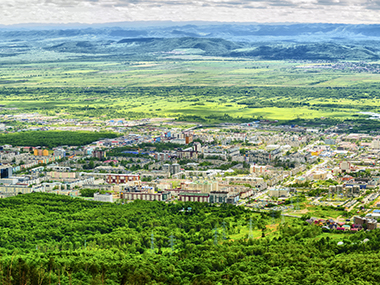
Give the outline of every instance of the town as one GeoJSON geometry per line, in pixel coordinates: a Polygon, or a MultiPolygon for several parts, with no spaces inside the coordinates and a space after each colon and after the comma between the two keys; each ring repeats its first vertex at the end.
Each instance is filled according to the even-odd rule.
{"type": "MultiPolygon", "coordinates": [[[[335,132],[336,128],[322,129],[297,126],[273,126],[265,120],[242,124],[227,123],[207,126],[164,119],[152,119],[130,122],[114,119],[96,127],[98,131],[102,129],[111,130],[118,134],[116,138],[102,139],[81,147],[66,145],[51,148],[11,145],[0,146],[0,198],[35,192],[45,192],[104,202],[124,204],[135,200],[162,201],[173,203],[184,201],[222,204],[226,203],[244,207],[256,212],[278,213],[282,216],[302,218],[308,222],[323,227],[323,231],[340,230],[357,231],[363,229],[369,230],[377,228],[377,220],[380,216],[379,168],[380,150],[380,137],[367,134],[348,134],[335,132]]],[[[1,126],[4,130],[13,132],[28,131],[44,132],[58,127],[33,128],[33,118],[42,119],[35,115],[17,118],[32,125],[25,129],[7,126],[7,121],[1,126]]],[[[72,125],[84,125],[76,120],[72,125]]]]}

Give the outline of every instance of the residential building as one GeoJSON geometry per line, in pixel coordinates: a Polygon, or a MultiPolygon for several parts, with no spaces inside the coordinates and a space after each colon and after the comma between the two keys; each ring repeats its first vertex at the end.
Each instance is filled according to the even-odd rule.
{"type": "Polygon", "coordinates": [[[101,160],[106,158],[106,151],[102,150],[94,150],[92,154],[93,157],[98,159],[101,160]]]}
{"type": "Polygon", "coordinates": [[[178,200],[181,201],[186,202],[190,201],[191,202],[204,202],[208,203],[210,200],[210,194],[206,193],[197,193],[181,192],[178,196],[178,200]]]}
{"type": "Polygon", "coordinates": [[[253,164],[251,165],[250,166],[250,173],[263,174],[266,170],[266,166],[255,165],[253,164]]]}
{"type": "Polygon", "coordinates": [[[121,197],[121,199],[132,200],[136,200],[155,201],[163,201],[170,200],[171,198],[171,192],[167,191],[158,192],[158,193],[138,192],[126,192],[122,191],[121,193],[120,191],[121,197]]]}
{"type": "Polygon", "coordinates": [[[0,193],[12,193],[16,195],[20,193],[25,194],[31,193],[33,190],[32,188],[27,186],[28,185],[0,185],[0,193]]]}
{"type": "Polygon", "coordinates": [[[101,194],[98,192],[94,194],[94,201],[107,202],[111,202],[112,204],[113,200],[113,195],[111,193],[101,194]]]}
{"type": "Polygon", "coordinates": [[[274,188],[269,189],[269,196],[279,198],[288,198],[290,193],[290,189],[288,188],[278,188],[274,187],[274,188]]]}
{"type": "Polygon", "coordinates": [[[210,194],[210,203],[227,203],[227,198],[229,197],[229,193],[227,192],[215,191],[211,191],[210,194]]]}
{"type": "Polygon", "coordinates": [[[140,180],[140,176],[139,175],[129,174],[109,174],[106,179],[107,183],[112,184],[112,183],[119,184],[123,184],[132,181],[138,181],[140,180]]]}
{"type": "Polygon", "coordinates": [[[377,228],[377,221],[371,214],[367,214],[366,217],[362,217],[356,216],[354,218],[354,224],[360,225],[364,226],[365,224],[367,227],[367,229],[372,230],[377,228]]]}
{"type": "Polygon", "coordinates": [[[170,172],[171,174],[175,174],[180,172],[180,165],[178,164],[174,164],[170,165],[170,172]]]}
{"type": "Polygon", "coordinates": [[[269,164],[281,155],[281,150],[282,149],[278,148],[271,151],[259,150],[253,151],[255,152],[250,153],[249,157],[249,161],[252,162],[256,162],[262,164],[269,164]]]}
{"type": "Polygon", "coordinates": [[[66,157],[66,151],[64,149],[60,148],[54,150],[54,155],[56,156],[60,156],[61,158],[66,157]]]}
{"type": "Polygon", "coordinates": [[[263,190],[267,188],[267,184],[265,182],[263,178],[259,177],[255,177],[247,176],[243,177],[235,176],[229,176],[225,178],[228,183],[244,184],[248,184],[261,190],[263,190]]]}
{"type": "Polygon", "coordinates": [[[0,178],[8,178],[12,177],[12,172],[13,168],[10,166],[0,166],[0,178]]]}

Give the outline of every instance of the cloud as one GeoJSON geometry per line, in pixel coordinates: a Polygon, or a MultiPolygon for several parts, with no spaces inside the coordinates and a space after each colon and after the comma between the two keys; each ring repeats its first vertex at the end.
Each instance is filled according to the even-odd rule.
{"type": "Polygon", "coordinates": [[[378,0],[368,0],[366,3],[366,8],[370,10],[379,10],[380,8],[380,1],[378,0]]]}
{"type": "Polygon", "coordinates": [[[155,21],[159,20],[172,21],[207,21],[250,22],[321,22],[344,23],[380,23],[378,13],[380,9],[380,0],[189,0],[82,0],[0,0],[0,10],[2,14],[0,24],[10,24],[34,22],[45,23],[68,23],[72,22],[93,23],[128,21],[155,21]]]}

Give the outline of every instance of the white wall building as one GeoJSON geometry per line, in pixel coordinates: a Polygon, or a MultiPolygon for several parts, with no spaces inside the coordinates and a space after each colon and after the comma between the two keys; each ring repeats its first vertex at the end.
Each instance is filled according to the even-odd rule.
{"type": "Polygon", "coordinates": [[[105,194],[95,193],[94,196],[94,201],[109,202],[113,203],[113,195],[109,193],[105,194]]]}

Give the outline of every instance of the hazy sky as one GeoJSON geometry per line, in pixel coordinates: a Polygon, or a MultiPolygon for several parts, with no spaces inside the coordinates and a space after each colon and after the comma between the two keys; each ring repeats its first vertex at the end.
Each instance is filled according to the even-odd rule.
{"type": "Polygon", "coordinates": [[[380,0],[201,0],[195,1],[181,0],[47,0],[0,0],[0,24],[37,23],[100,23],[126,21],[149,21],[153,20],[192,21],[252,22],[317,22],[340,23],[380,23],[380,0]]]}

